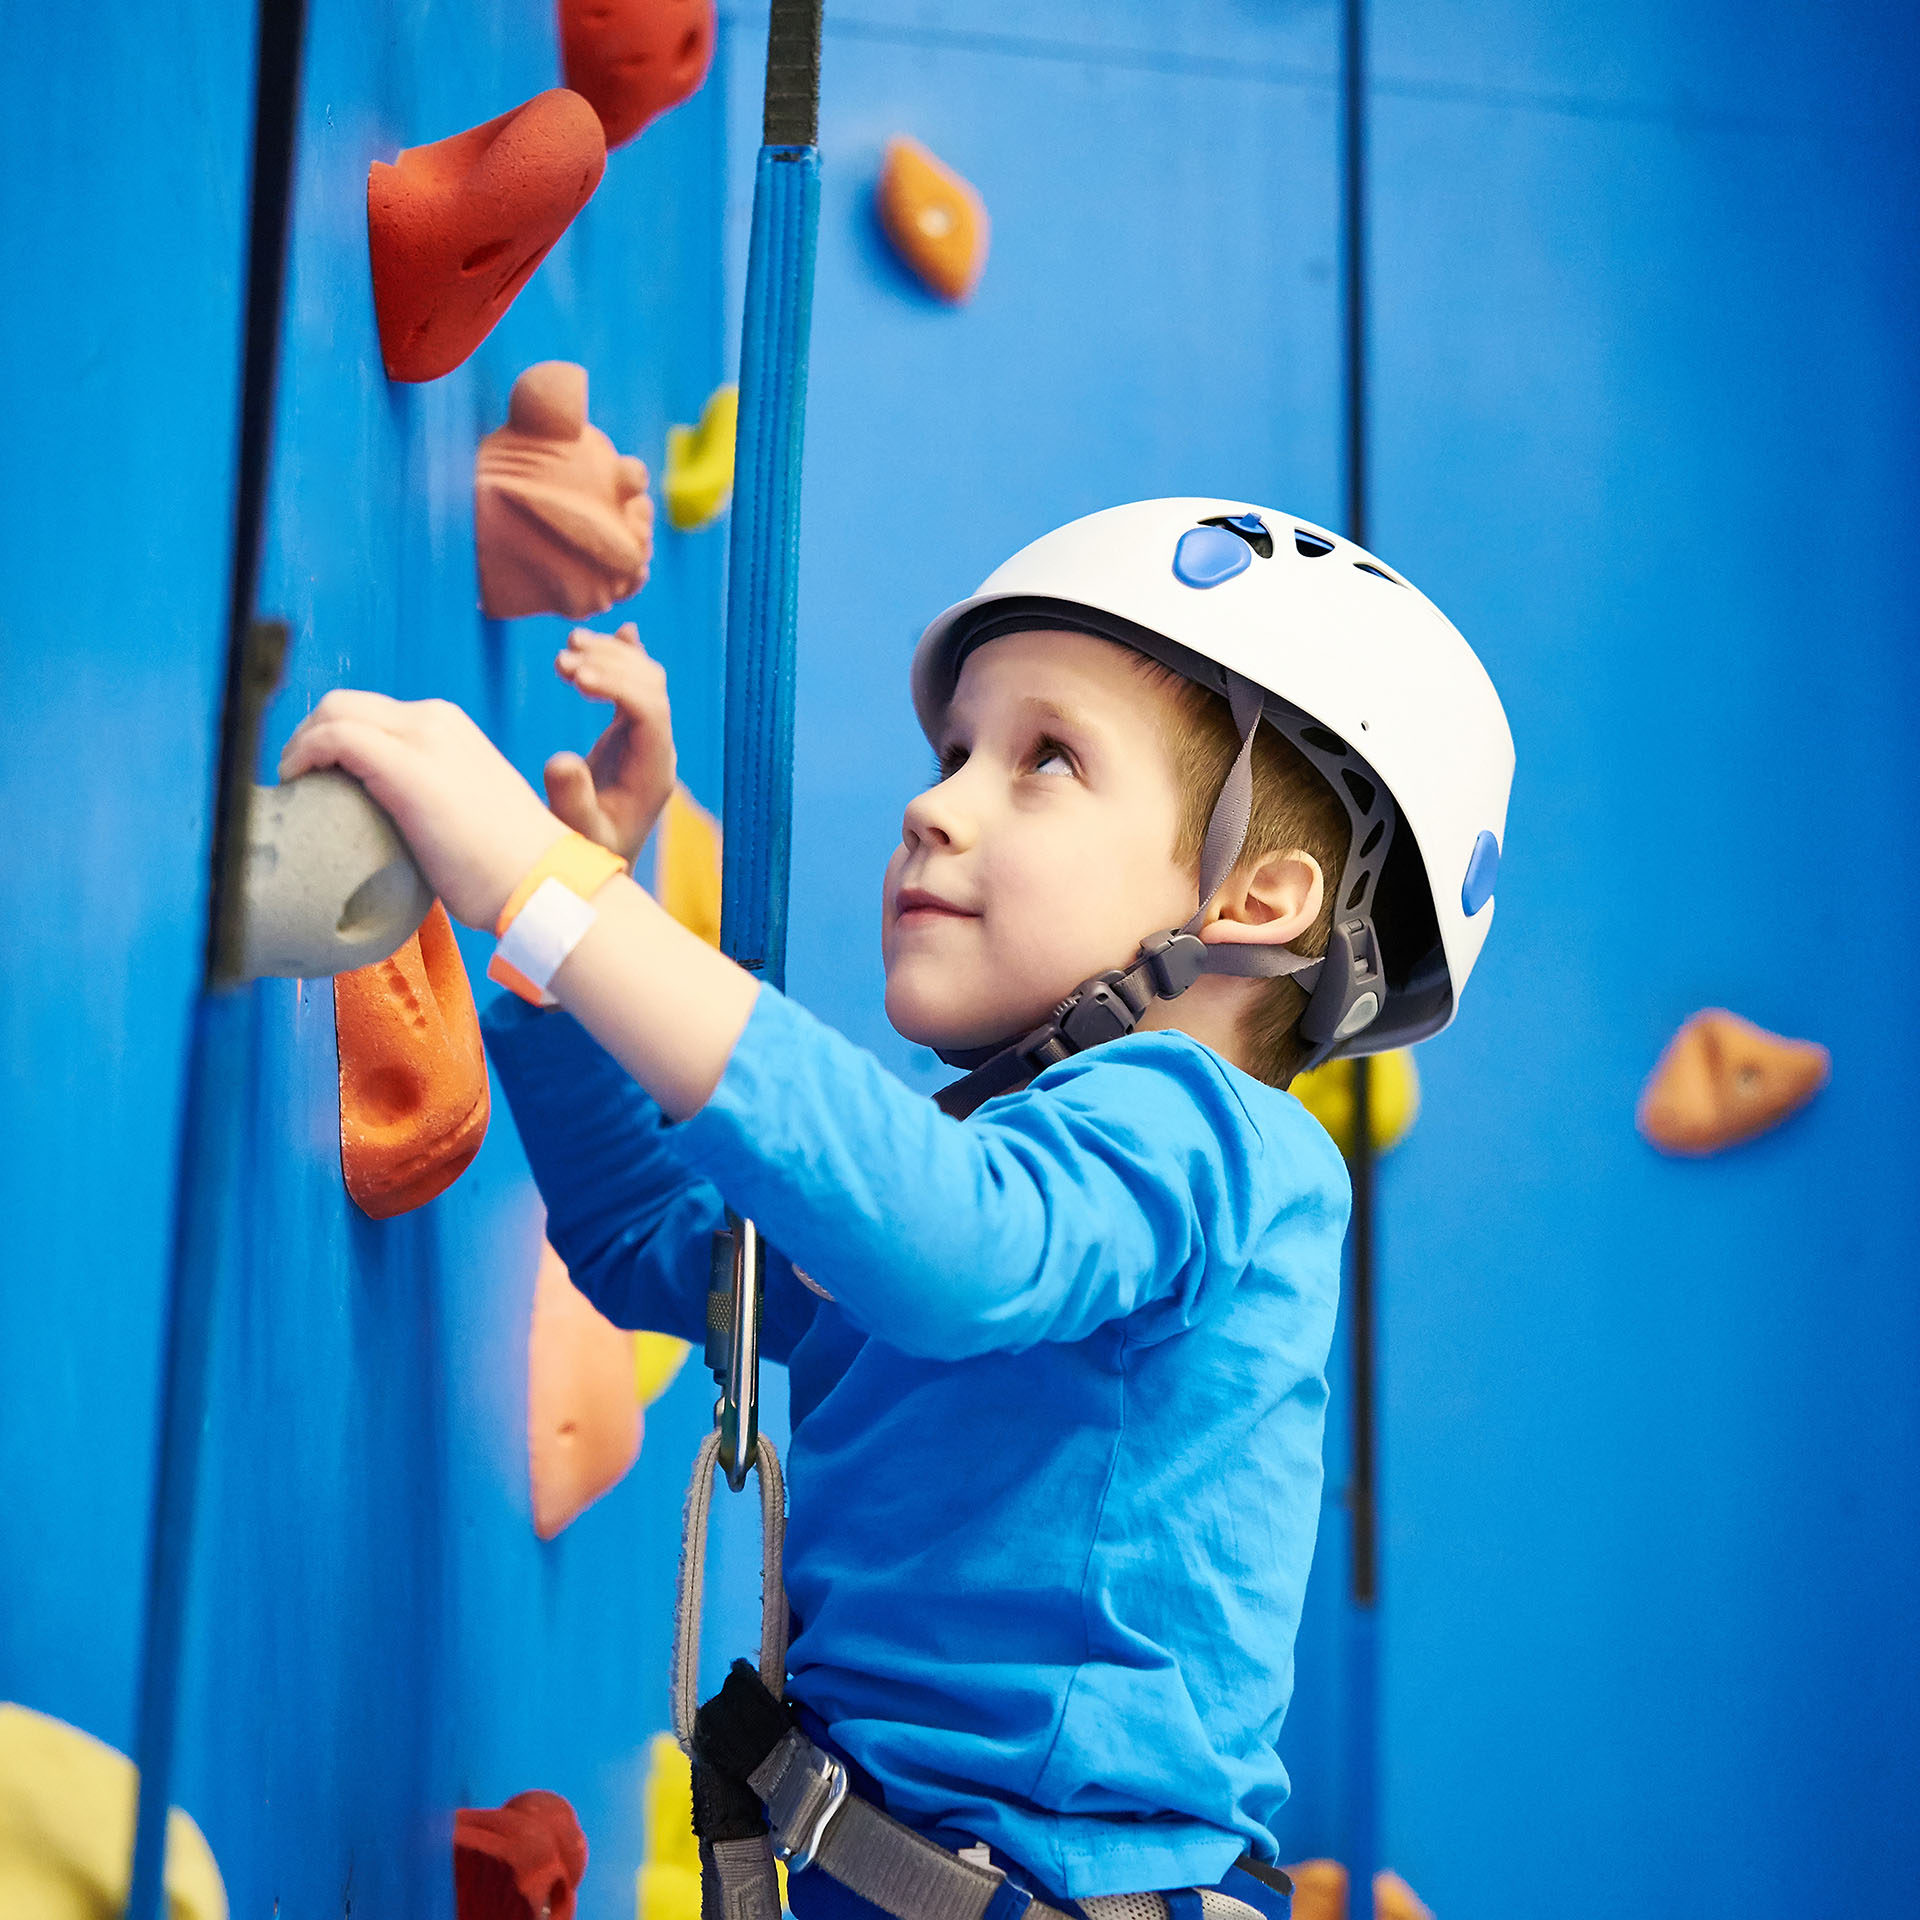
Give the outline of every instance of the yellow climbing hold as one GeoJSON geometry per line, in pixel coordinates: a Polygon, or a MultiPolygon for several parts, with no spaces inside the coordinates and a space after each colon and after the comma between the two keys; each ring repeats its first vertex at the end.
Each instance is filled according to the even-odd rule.
{"type": "Polygon", "coordinates": [[[653,1404],[676,1377],[690,1350],[689,1343],[675,1337],[645,1330],[634,1333],[636,1395],[643,1409],[653,1404]]]}
{"type": "Polygon", "coordinates": [[[738,391],[734,385],[722,385],[708,398],[697,426],[673,425],[668,428],[663,489],[669,523],[680,531],[696,530],[716,520],[728,502],[733,486],[737,429],[738,391]]]}
{"type": "Polygon", "coordinates": [[[657,830],[654,896],[676,920],[715,947],[719,945],[721,894],[721,843],[719,823],[681,786],[675,787],[657,830]]]}
{"type": "MultiPolygon", "coordinates": [[[[0,1913],[8,1920],[118,1920],[128,1899],[137,1783],[136,1767],[124,1754],[65,1722],[13,1703],[0,1703],[0,1913]]],[[[227,1920],[228,1905],[220,1873],[206,1840],[193,1820],[177,1806],[169,1813],[165,1875],[168,1920],[227,1920]]]]}
{"type": "Polygon", "coordinates": [[[636,1880],[636,1920],[700,1920],[701,1894],[698,1843],[692,1831],[690,1762],[672,1736],[657,1733],[650,1744],[648,1772],[643,1792],[645,1853],[636,1880]]]}
{"type": "MultiPolygon", "coordinates": [[[[1370,1094],[1371,1128],[1375,1153],[1386,1154],[1406,1136],[1419,1112],[1419,1078],[1410,1049],[1400,1049],[1372,1056],[1370,1094]]],[[[1290,1089],[1330,1135],[1345,1156],[1353,1149],[1353,1086],[1355,1061],[1339,1058],[1295,1077],[1290,1089]]]]}

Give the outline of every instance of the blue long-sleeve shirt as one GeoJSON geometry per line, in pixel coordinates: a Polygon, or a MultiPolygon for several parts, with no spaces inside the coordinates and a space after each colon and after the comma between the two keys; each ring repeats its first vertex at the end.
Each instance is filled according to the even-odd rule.
{"type": "Polygon", "coordinates": [[[1178,1032],[1141,1033],[1065,1062],[958,1124],[782,995],[763,989],[716,1092],[698,1114],[675,1126],[571,1018],[502,998],[485,1017],[488,1044],[549,1211],[548,1234],[578,1284],[613,1321],[703,1340],[710,1239],[728,1205],[753,1218],[781,1256],[769,1260],[762,1350],[790,1367],[792,1431],[786,1585],[796,1619],[789,1687],[879,1784],[896,1817],[979,1837],[1065,1898],[1217,1882],[1243,1850],[1273,1860],[1272,1822],[1289,1789],[1276,1744],[1292,1685],[1292,1652],[1319,1511],[1325,1383],[1349,1193],[1336,1149],[1300,1105],[1178,1032]],[[825,1301],[794,1277],[795,1263],[834,1297],[825,1301]]]}

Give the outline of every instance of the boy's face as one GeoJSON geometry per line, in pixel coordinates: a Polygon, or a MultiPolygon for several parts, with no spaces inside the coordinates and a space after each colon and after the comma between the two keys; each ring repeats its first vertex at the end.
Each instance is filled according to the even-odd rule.
{"type": "Polygon", "coordinates": [[[1084,979],[1132,960],[1143,936],[1184,922],[1196,909],[1196,877],[1174,857],[1182,804],[1165,739],[1169,694],[1141,674],[1121,647],[1091,636],[1042,630],[995,638],[967,656],[938,744],[943,777],[909,804],[885,881],[883,936],[887,1017],[905,1037],[927,1045],[964,1049],[1018,1036],[1036,1026],[1084,979]]]}

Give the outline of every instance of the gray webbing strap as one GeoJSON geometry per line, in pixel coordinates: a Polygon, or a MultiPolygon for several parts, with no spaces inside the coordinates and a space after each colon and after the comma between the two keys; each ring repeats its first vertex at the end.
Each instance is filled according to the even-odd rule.
{"type": "Polygon", "coordinates": [[[1216,942],[1208,945],[1198,970],[1204,974],[1254,978],[1299,977],[1301,986],[1311,993],[1323,964],[1322,957],[1302,955],[1289,948],[1252,943],[1216,942]]]}
{"type": "Polygon", "coordinates": [[[781,1920],[779,1888],[769,1836],[763,1834],[744,1839],[701,1843],[702,1883],[701,1920],[781,1920]]]}
{"type": "Polygon", "coordinates": [[[1198,934],[1216,893],[1235,867],[1245,842],[1252,812],[1254,742],[1266,699],[1263,690],[1250,681],[1230,671],[1227,676],[1227,692],[1233,719],[1241,735],[1241,745],[1215,803],[1204,838],[1199,865],[1199,907],[1181,931],[1198,934]]]}
{"type": "MultiPolygon", "coordinates": [[[[811,1864],[898,1920],[980,1920],[1006,1878],[1000,1869],[977,1865],[912,1831],[866,1800],[842,1789],[837,1805],[828,1808],[826,1782],[833,1770],[816,1764],[823,1756],[797,1731],[787,1736],[750,1779],[762,1799],[787,1807],[792,1819],[779,1826],[783,1844],[795,1830],[809,1834],[811,1864]]],[[[1036,1900],[1027,1908],[1022,1920],[1064,1920],[1058,1911],[1036,1900]]]]}
{"type": "MultiPolygon", "coordinates": [[[[721,1437],[716,1431],[705,1440],[696,1460],[685,1505],[675,1620],[672,1684],[673,1727],[678,1742],[689,1754],[698,1698],[699,1656],[707,1537],[721,1437]]],[[[762,1521],[762,1619],[759,1666],[762,1681],[778,1700],[785,1694],[788,1617],[783,1582],[785,1499],[783,1478],[775,1449],[764,1434],[759,1436],[753,1465],[759,1481],[762,1521]]]]}

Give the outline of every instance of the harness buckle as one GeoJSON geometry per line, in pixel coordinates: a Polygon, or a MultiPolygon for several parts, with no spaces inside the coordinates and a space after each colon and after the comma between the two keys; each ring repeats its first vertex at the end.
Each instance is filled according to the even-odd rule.
{"type": "Polygon", "coordinates": [[[764,1798],[775,1853],[795,1873],[812,1865],[829,1825],[847,1798],[850,1782],[844,1765],[796,1732],[788,1735],[790,1753],[764,1798]]]}

